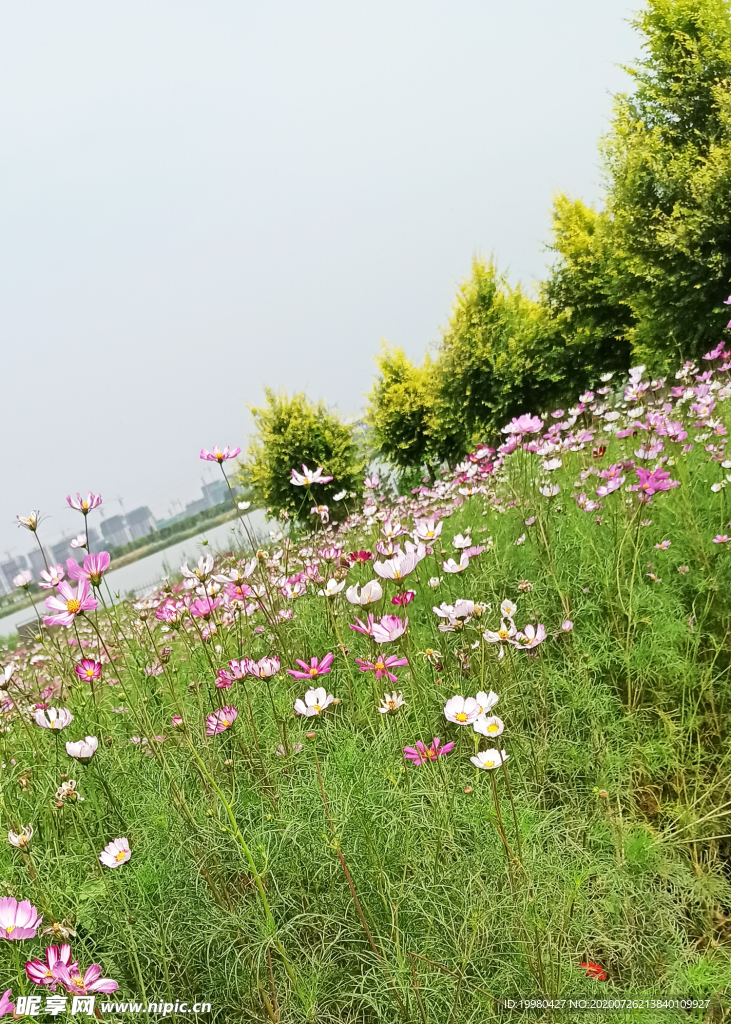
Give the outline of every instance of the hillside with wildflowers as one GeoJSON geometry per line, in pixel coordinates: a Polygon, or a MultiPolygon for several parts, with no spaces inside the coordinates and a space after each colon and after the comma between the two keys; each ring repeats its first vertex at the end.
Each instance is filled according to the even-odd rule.
{"type": "MultiPolygon", "coordinates": [[[[731,984],[731,765],[729,756],[731,589],[731,524],[725,491],[730,481],[731,354],[721,345],[667,379],[606,374],[569,409],[514,417],[496,448],[485,446],[404,497],[371,472],[361,501],[340,490],[338,526],[309,489],[331,476],[326,466],[291,466],[291,488],[312,513],[310,531],[282,527],[261,550],[240,508],[240,552],[207,556],[162,590],[138,602],[112,605],[104,582],[110,559],[101,551],[45,569],[46,625],[39,643],[5,652],[2,691],[2,897],[0,901],[0,1014],[52,1015],[94,1012],[106,1021],[130,1019],[129,1004],[160,1006],[159,1018],[192,1019],[174,1006],[212,1003],[206,1021],[479,1023],[495,1019],[574,1020],[560,1000],[686,999],[682,1020],[722,1020],[731,984]],[[504,1009],[500,1000],[538,995],[560,1009],[504,1009]]],[[[227,473],[237,450],[202,451],[227,473]]],[[[40,517],[20,518],[42,546],[40,517]]],[[[669,1020],[667,1010],[649,1008],[641,1020],[669,1020]]],[[[98,495],[78,509],[85,523],[98,495]]],[[[638,1019],[630,1009],[615,1012],[616,1021],[638,1019]]]]}

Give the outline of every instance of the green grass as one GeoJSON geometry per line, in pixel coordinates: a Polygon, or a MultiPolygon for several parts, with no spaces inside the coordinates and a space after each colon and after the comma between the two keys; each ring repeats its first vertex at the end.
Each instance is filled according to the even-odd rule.
{"type": "MultiPolygon", "coordinates": [[[[683,483],[642,509],[624,488],[606,498],[601,512],[583,513],[570,495],[577,490],[593,496],[595,476],[574,488],[579,472],[625,458],[640,443],[630,436],[593,460],[592,445],[562,455],[563,467],[550,475],[563,489],[551,501],[538,494],[540,457],[518,450],[481,493],[453,509],[435,549],[403,583],[418,595],[405,610],[391,607],[392,583],[375,614],[408,613],[409,633],[386,648],[410,659],[397,673],[408,706],[389,716],[378,714],[372,676],[359,673],[353,658],[371,656],[371,642],[347,627],[359,611],[339,596],[329,605],[315,584],[290,606],[295,618],[273,628],[260,613],[202,642],[194,625],[178,631],[163,675],[144,675],[165,639],[152,609],[119,606],[119,628],[101,608],[97,620],[114,660],[115,687],[100,685],[98,707],[71,670],[79,648],[60,645],[63,660],[29,664],[31,652],[14,656],[29,693],[9,689],[21,710],[54,676],[63,682],[75,720],[61,735],[59,772],[72,775],[85,802],[56,807],[57,771],[54,737],[16,710],[5,716],[2,783],[3,827],[34,826],[29,854],[0,846],[2,893],[29,899],[51,920],[72,922],[74,955],[120,983],[118,998],[211,1000],[215,1021],[464,1023],[492,1020],[600,1020],[606,1014],[499,1010],[500,997],[714,997],[724,1007],[731,988],[729,669],[731,546],[711,542],[729,521],[724,493],[709,490],[725,473],[698,442],[688,455],[667,441],[672,475],[683,483]],[[473,731],[444,721],[446,699],[491,689],[498,693],[508,771],[480,772],[472,766],[473,731]],[[312,722],[295,718],[291,704],[307,687],[284,673],[284,668],[331,651],[336,662],[322,684],[341,701],[312,722]],[[510,648],[503,660],[481,634],[499,625],[499,605],[507,597],[517,602],[516,624],[544,623],[549,635],[533,654],[510,648]],[[270,683],[251,678],[220,691],[212,683],[231,657],[280,655],[283,669],[270,683]],[[452,556],[451,537],[471,527],[474,544],[494,542],[462,575],[444,575],[438,551],[452,556]],[[431,605],[468,597],[489,607],[458,632],[441,634],[431,605]],[[457,742],[450,755],[420,767],[404,760],[401,747],[436,736],[457,742]],[[232,730],[205,740],[202,723],[213,704],[235,704],[240,714],[232,730]],[[129,838],[133,857],[117,871],[103,869],[96,858],[106,843],[119,835],[129,838]],[[62,742],[88,733],[103,741],[90,765],[67,758],[62,742]],[[598,961],[609,974],[606,982],[586,978],[577,964],[598,961]],[[495,781],[506,839],[514,857],[505,858],[491,782],[495,781]],[[283,726],[302,752],[278,758],[283,726]],[[435,669],[421,654],[430,647],[443,656],[435,669]],[[145,751],[130,736],[158,736],[145,751]],[[183,713],[185,729],[170,727],[174,713],[183,713]],[[445,577],[437,591],[425,584],[434,575],[445,577]],[[575,624],[571,634],[559,630],[567,616],[575,624]]],[[[0,945],[0,975],[18,996],[14,950],[21,947],[21,962],[44,948],[37,939],[0,945]]],[[[718,1013],[613,1012],[611,1020],[723,1019],[718,1013]]],[[[381,524],[356,526],[338,544],[373,550],[381,524]]],[[[347,586],[374,578],[368,564],[349,569],[347,586]]],[[[411,527],[408,502],[395,512],[411,527]]],[[[95,643],[90,626],[81,624],[81,637],[95,643]]],[[[316,548],[332,534],[303,541],[316,548]]],[[[727,399],[716,407],[729,422],[727,399]]]]}

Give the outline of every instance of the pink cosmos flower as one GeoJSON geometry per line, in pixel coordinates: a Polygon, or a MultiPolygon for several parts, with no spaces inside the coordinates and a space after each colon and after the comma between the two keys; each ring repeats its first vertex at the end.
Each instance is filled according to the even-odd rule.
{"type": "Polygon", "coordinates": [[[238,447],[232,450],[227,445],[221,450],[215,445],[211,453],[205,449],[201,449],[200,454],[200,459],[208,461],[215,461],[221,464],[225,461],[235,458],[242,450],[238,447]]]}
{"type": "Polygon", "coordinates": [[[365,624],[361,619],[356,617],[355,622],[357,624],[350,624],[350,628],[353,630],[368,636],[373,636],[374,620],[373,614],[369,614],[365,624]]]}
{"type": "Polygon", "coordinates": [[[46,709],[40,709],[35,712],[34,717],[36,724],[42,728],[54,731],[59,731],[68,726],[74,718],[73,714],[66,708],[60,708],[50,707],[46,709]]]}
{"type": "Polygon", "coordinates": [[[731,539],[728,535],[724,534],[719,534],[714,537],[712,542],[718,544],[724,544],[728,543],[731,539]]]}
{"type": "Polygon", "coordinates": [[[281,664],[278,656],[264,656],[254,665],[255,670],[252,674],[262,678],[269,678],[278,674],[281,669],[281,664]]]}
{"type": "Polygon", "coordinates": [[[80,663],[75,666],[75,672],[80,679],[91,682],[93,680],[100,678],[102,669],[102,664],[92,659],[83,659],[80,663]]]}
{"type": "Polygon", "coordinates": [[[117,868],[131,859],[131,852],[127,838],[117,838],[109,843],[99,855],[99,859],[102,864],[111,868],[117,868]]]}
{"type": "Polygon", "coordinates": [[[443,527],[443,523],[432,518],[433,519],[421,520],[416,523],[414,534],[419,540],[426,541],[433,540],[441,534],[443,527]]]}
{"type": "Polygon", "coordinates": [[[380,483],[380,478],[375,474],[371,476],[366,476],[364,480],[364,488],[370,490],[374,490],[378,488],[380,483]]]}
{"type": "Polygon", "coordinates": [[[78,580],[87,579],[94,587],[99,587],[103,576],[110,564],[110,555],[103,551],[96,554],[86,554],[83,561],[83,565],[79,566],[74,559],[67,559],[66,565],[69,578],[78,580]]]}
{"type": "Polygon", "coordinates": [[[90,965],[82,976],[76,963],[74,971],[59,960],[54,966],[53,972],[58,982],[63,985],[67,992],[77,995],[84,995],[98,992],[110,994],[116,991],[119,987],[117,982],[111,979],[101,977],[101,966],[97,964],[90,965]]]}
{"type": "Polygon", "coordinates": [[[70,546],[75,549],[80,548],[86,548],[86,536],[84,533],[80,533],[74,538],[70,542],[70,546]]]}
{"type": "Polygon", "coordinates": [[[213,600],[207,596],[205,598],[197,599],[191,602],[189,609],[190,613],[193,617],[199,617],[208,620],[215,610],[221,603],[221,598],[213,600]]]}
{"type": "Polygon", "coordinates": [[[408,626],[408,616],[402,620],[399,616],[393,615],[384,615],[378,622],[374,622],[372,630],[372,636],[376,643],[382,643],[391,642],[397,639],[405,633],[408,626]]]}
{"type": "Polygon", "coordinates": [[[183,725],[183,718],[179,715],[173,715],[171,719],[171,725],[177,728],[183,725]]]}
{"type": "Polygon", "coordinates": [[[657,468],[651,472],[647,469],[642,467],[637,467],[635,471],[639,480],[639,484],[631,485],[629,489],[632,491],[640,491],[640,500],[649,501],[654,494],[661,491],[668,491],[672,488],[680,486],[680,481],[674,481],[670,479],[670,473],[657,468]]]}
{"type": "Polygon", "coordinates": [[[37,929],[42,921],[42,916],[39,918],[37,909],[27,899],[19,902],[12,896],[0,898],[0,938],[12,941],[35,938],[37,929]]]}
{"type": "Polygon", "coordinates": [[[98,738],[94,736],[86,736],[84,740],[66,743],[66,751],[69,756],[83,763],[89,762],[94,755],[98,747],[98,738]]]}
{"type": "Polygon", "coordinates": [[[11,1001],[12,993],[12,989],[8,988],[0,998],[0,1017],[4,1016],[11,1013],[15,1016],[16,1005],[11,1001]]]}
{"type": "Polygon", "coordinates": [[[396,554],[390,559],[383,562],[374,562],[373,569],[381,578],[397,580],[404,578],[412,572],[418,563],[419,560],[416,554],[396,554]]]}
{"type": "Polygon", "coordinates": [[[221,733],[229,729],[238,716],[238,710],[233,706],[224,706],[213,713],[208,715],[206,719],[206,736],[211,737],[221,733]]]}
{"type": "Polygon", "coordinates": [[[32,581],[33,577],[31,572],[27,570],[23,570],[11,580],[16,588],[27,588],[32,581]]]}
{"type": "Polygon", "coordinates": [[[538,433],[544,427],[544,422],[539,417],[528,414],[524,414],[517,418],[513,417],[510,424],[502,428],[502,432],[510,435],[538,433]]]}
{"type": "Polygon", "coordinates": [[[309,665],[304,660],[296,659],[303,671],[292,669],[287,670],[288,674],[297,679],[313,679],[330,673],[334,657],[333,653],[328,653],[320,660],[313,656],[309,665]]]}
{"type": "Polygon", "coordinates": [[[74,500],[69,494],[66,499],[68,505],[72,508],[81,512],[85,517],[92,510],[101,505],[102,501],[101,495],[96,495],[91,492],[88,493],[86,497],[82,499],[78,491],[74,500]]]}
{"type": "Polygon", "coordinates": [[[573,629],[573,622],[567,619],[563,621],[560,628],[565,633],[571,632],[573,629]]]}
{"type": "Polygon", "coordinates": [[[54,589],[63,580],[65,573],[63,565],[58,564],[50,567],[48,570],[40,570],[41,581],[39,581],[39,587],[43,589],[54,589]]]}
{"type": "Polygon", "coordinates": [[[312,471],[304,464],[302,464],[302,472],[301,474],[293,469],[291,471],[291,484],[295,486],[303,486],[308,487],[316,483],[323,484],[332,481],[333,477],[325,475],[322,467],[318,467],[316,470],[312,471]]]}
{"type": "Polygon", "coordinates": [[[516,647],[523,649],[531,649],[539,645],[546,637],[546,631],[543,624],[538,624],[537,628],[531,624],[527,624],[523,631],[516,633],[514,637],[508,641],[516,647]]]}
{"type": "Polygon", "coordinates": [[[62,963],[73,974],[78,973],[78,961],[71,962],[71,945],[63,944],[59,947],[54,945],[46,948],[46,957],[45,961],[35,958],[25,964],[26,975],[36,985],[47,987],[54,992],[60,980],[54,975],[53,970],[57,963],[62,963]]]}
{"type": "Polygon", "coordinates": [[[454,748],[454,742],[449,742],[440,746],[440,737],[434,737],[432,744],[428,747],[420,740],[416,742],[416,747],[404,747],[403,749],[405,758],[412,761],[417,765],[423,765],[449,753],[454,748]]]}
{"type": "Polygon", "coordinates": [[[404,591],[404,592],[396,595],[391,598],[391,604],[398,606],[406,606],[412,602],[416,595],[415,591],[404,591]]]}
{"type": "Polygon", "coordinates": [[[69,583],[65,581],[59,582],[57,594],[47,597],[45,602],[48,609],[57,613],[50,616],[44,616],[44,622],[48,625],[71,625],[77,615],[83,612],[96,609],[98,606],[96,600],[90,595],[89,584],[86,577],[79,578],[76,594],[69,583]]]}
{"type": "Polygon", "coordinates": [[[655,549],[664,551],[668,549],[671,545],[671,540],[664,540],[654,545],[655,549]]]}
{"type": "Polygon", "coordinates": [[[324,687],[310,688],[305,694],[304,700],[298,697],[294,703],[294,711],[299,716],[310,717],[319,716],[335,699],[333,695],[327,693],[324,687]]]}
{"type": "Polygon", "coordinates": [[[392,655],[387,657],[383,656],[378,656],[374,662],[367,661],[357,658],[355,659],[360,668],[361,672],[375,671],[376,679],[379,680],[385,675],[394,683],[398,681],[397,676],[392,673],[391,669],[396,667],[408,665],[407,659],[392,655]]]}

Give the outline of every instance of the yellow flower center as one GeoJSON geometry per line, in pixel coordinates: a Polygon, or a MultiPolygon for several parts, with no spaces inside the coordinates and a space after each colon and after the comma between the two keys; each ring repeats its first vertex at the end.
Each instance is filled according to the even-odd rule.
{"type": "Polygon", "coordinates": [[[506,640],[509,636],[509,631],[506,629],[502,629],[498,630],[498,637],[502,640],[506,640]]]}
{"type": "Polygon", "coordinates": [[[394,570],[393,579],[398,579],[402,578],[401,574],[399,570],[394,570]]]}
{"type": "Polygon", "coordinates": [[[464,712],[460,712],[455,715],[456,721],[463,723],[467,721],[468,715],[464,712]]]}
{"type": "Polygon", "coordinates": [[[6,926],[6,932],[9,937],[14,930],[15,930],[16,926],[14,925],[9,925],[11,926],[6,926]]]}
{"type": "Polygon", "coordinates": [[[224,728],[228,728],[230,726],[231,722],[226,719],[222,719],[221,724],[224,728]]]}
{"type": "Polygon", "coordinates": [[[67,601],[66,607],[68,612],[72,614],[76,614],[80,611],[81,605],[80,600],[74,598],[67,601]]]}
{"type": "Polygon", "coordinates": [[[318,668],[314,667],[312,667],[308,670],[311,677],[316,677],[318,674],[318,668]]]}
{"type": "Polygon", "coordinates": [[[85,669],[85,673],[89,679],[93,678],[94,674],[94,670],[89,668],[85,669]]]}
{"type": "Polygon", "coordinates": [[[379,659],[375,664],[375,668],[380,671],[384,671],[386,667],[384,662],[383,659],[379,659]]]}
{"type": "Polygon", "coordinates": [[[499,729],[496,723],[490,723],[487,728],[488,733],[496,733],[500,730],[499,729]]]}
{"type": "Polygon", "coordinates": [[[126,855],[126,851],[120,850],[116,855],[115,857],[116,861],[120,862],[124,859],[126,855]]]}
{"type": "Polygon", "coordinates": [[[485,761],[485,766],[488,768],[492,768],[498,763],[493,760],[489,761],[485,761]]]}
{"type": "Polygon", "coordinates": [[[318,714],[320,714],[321,710],[321,706],[318,704],[316,704],[312,706],[317,713],[318,714]]]}

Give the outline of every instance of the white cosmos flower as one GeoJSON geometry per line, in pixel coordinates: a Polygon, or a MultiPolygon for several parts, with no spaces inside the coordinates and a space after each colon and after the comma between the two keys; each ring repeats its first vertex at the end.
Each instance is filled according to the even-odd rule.
{"type": "Polygon", "coordinates": [[[393,691],[391,694],[385,693],[381,699],[381,703],[378,709],[379,713],[386,714],[395,711],[406,704],[402,692],[393,691]]]}
{"type": "Polygon", "coordinates": [[[500,766],[508,759],[508,755],[503,751],[499,751],[496,749],[489,749],[471,757],[470,760],[477,768],[484,769],[493,769],[500,766]]]}
{"type": "Polygon", "coordinates": [[[20,833],[16,833],[12,830],[8,832],[8,840],[11,846],[21,849],[27,849],[30,844],[34,830],[31,824],[21,827],[20,833]]]}
{"type": "Polygon", "coordinates": [[[553,497],[557,495],[560,491],[560,486],[556,484],[545,484],[539,487],[540,493],[545,497],[553,497]]]}
{"type": "Polygon", "coordinates": [[[357,584],[348,588],[346,592],[346,597],[349,603],[354,605],[365,606],[378,602],[383,596],[383,590],[381,584],[376,580],[372,580],[361,587],[357,584]]]}
{"type": "Polygon", "coordinates": [[[333,495],[333,501],[339,501],[347,496],[347,490],[340,490],[337,494],[333,495]]]}
{"type": "Polygon", "coordinates": [[[243,511],[245,511],[252,506],[250,501],[243,501],[238,503],[238,508],[243,511]]]}
{"type": "Polygon", "coordinates": [[[542,464],[544,470],[550,472],[556,470],[562,466],[562,460],[559,458],[554,458],[549,460],[544,460],[542,464]]]}
{"type": "Polygon", "coordinates": [[[455,695],[446,702],[444,709],[444,715],[447,720],[457,724],[463,725],[472,724],[479,714],[479,704],[475,697],[464,697],[459,695],[455,695]]]}
{"type": "Polygon", "coordinates": [[[333,702],[334,698],[333,694],[327,694],[325,688],[321,687],[309,689],[305,695],[304,700],[297,698],[294,703],[294,709],[297,714],[306,717],[310,717],[319,716],[323,710],[333,702]]]}
{"type": "Polygon", "coordinates": [[[322,589],[318,591],[318,596],[325,597],[334,597],[344,589],[345,585],[345,579],[339,583],[332,576],[328,581],[324,590],[322,589]]]}
{"type": "Polygon", "coordinates": [[[499,697],[494,691],[490,690],[488,694],[483,691],[479,691],[475,698],[478,703],[480,709],[479,714],[482,716],[488,715],[491,710],[499,702],[499,697]]]}
{"type": "Polygon", "coordinates": [[[449,573],[459,573],[465,570],[469,565],[469,556],[463,553],[458,564],[451,558],[444,562],[442,566],[444,572],[449,573]]]}
{"type": "Polygon", "coordinates": [[[489,738],[501,735],[504,730],[504,724],[501,719],[496,716],[490,716],[480,715],[473,724],[474,731],[479,734],[489,738]]]}
{"type": "Polygon", "coordinates": [[[437,589],[441,583],[443,578],[437,577],[432,577],[427,581],[427,585],[432,589],[437,589]]]}
{"type": "Polygon", "coordinates": [[[468,532],[465,536],[458,534],[454,537],[452,543],[455,548],[460,549],[464,549],[472,546],[472,540],[468,532]]]}
{"type": "Polygon", "coordinates": [[[513,619],[517,610],[517,605],[508,599],[506,599],[501,604],[500,608],[501,618],[513,619]]]}

